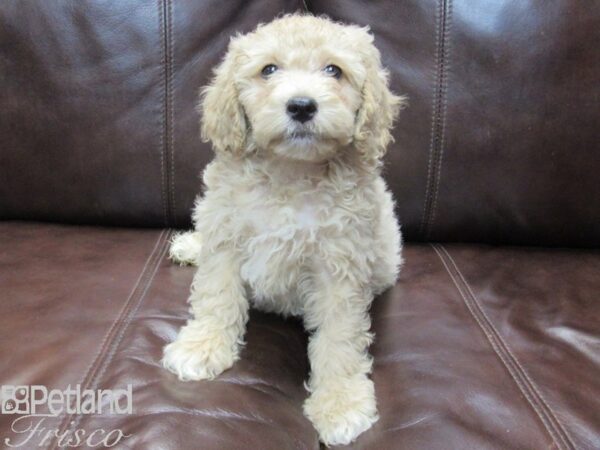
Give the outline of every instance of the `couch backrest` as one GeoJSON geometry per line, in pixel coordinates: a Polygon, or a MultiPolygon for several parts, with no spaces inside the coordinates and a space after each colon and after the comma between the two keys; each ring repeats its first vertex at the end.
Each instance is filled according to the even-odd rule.
{"type": "Polygon", "coordinates": [[[561,0],[530,2],[502,0],[385,0],[374,2],[354,0],[293,1],[277,0],[236,1],[132,0],[113,2],[94,0],[9,0],[0,2],[0,217],[99,224],[188,227],[193,199],[200,189],[199,173],[212,156],[210,148],[198,139],[197,92],[223,54],[230,35],[247,30],[281,13],[306,9],[344,21],[370,25],[392,77],[394,90],[409,96],[410,105],[401,115],[394,133],[396,141],[388,153],[385,174],[394,192],[406,239],[576,246],[600,246],[600,2],[561,0]]]}

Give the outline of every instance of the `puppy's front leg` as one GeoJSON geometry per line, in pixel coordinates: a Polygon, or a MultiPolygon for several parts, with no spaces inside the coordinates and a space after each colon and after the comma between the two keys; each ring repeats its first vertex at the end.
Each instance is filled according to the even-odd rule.
{"type": "Polygon", "coordinates": [[[315,291],[310,294],[305,311],[305,322],[308,329],[313,331],[309,344],[309,356],[311,367],[309,386],[311,394],[304,404],[305,414],[313,423],[319,432],[321,440],[328,445],[348,444],[374,423],[378,419],[373,381],[368,378],[372,365],[372,359],[368,353],[368,347],[372,340],[368,310],[373,296],[370,291],[349,280],[336,281],[331,277],[325,281],[320,275],[315,291]]]}
{"type": "Polygon", "coordinates": [[[175,341],[165,347],[162,362],[165,367],[179,376],[180,380],[189,380],[212,379],[231,366],[238,358],[248,316],[248,305],[239,271],[239,262],[231,249],[221,249],[214,253],[204,253],[202,262],[194,277],[189,300],[193,316],[181,330],[175,341]]]}

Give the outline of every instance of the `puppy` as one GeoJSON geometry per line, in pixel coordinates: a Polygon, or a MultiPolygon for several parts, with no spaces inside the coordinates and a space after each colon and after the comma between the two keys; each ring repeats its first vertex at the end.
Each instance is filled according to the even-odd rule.
{"type": "Polygon", "coordinates": [[[195,231],[175,237],[169,253],[174,261],[198,265],[189,300],[193,316],[164,351],[163,365],[184,380],[212,379],[239,360],[250,305],[264,311],[300,316],[311,335],[308,348],[311,370],[304,410],[326,445],[350,443],[378,419],[373,381],[368,378],[373,365],[367,349],[373,338],[368,311],[373,298],[395,282],[401,262],[401,240],[392,198],[380,174],[381,160],[391,139],[390,129],[403,99],[388,90],[388,76],[368,29],[335,23],[326,18],[306,15],[286,15],[256,29],[253,33],[232,37],[225,58],[215,70],[213,82],[201,92],[202,138],[212,143],[216,156],[203,172],[204,195],[197,200],[193,214],[195,231]]]}

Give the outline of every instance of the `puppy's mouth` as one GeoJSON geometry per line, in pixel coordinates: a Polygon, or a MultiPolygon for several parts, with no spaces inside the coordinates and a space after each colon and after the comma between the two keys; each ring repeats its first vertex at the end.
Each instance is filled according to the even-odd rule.
{"type": "Polygon", "coordinates": [[[311,139],[315,138],[315,134],[310,131],[306,131],[302,130],[304,131],[294,131],[288,135],[288,139],[296,140],[300,140],[311,139]]]}
{"type": "Polygon", "coordinates": [[[317,140],[318,138],[317,134],[313,131],[309,129],[303,128],[293,129],[288,131],[285,135],[285,139],[291,142],[299,143],[306,142],[311,142],[317,140]]]}

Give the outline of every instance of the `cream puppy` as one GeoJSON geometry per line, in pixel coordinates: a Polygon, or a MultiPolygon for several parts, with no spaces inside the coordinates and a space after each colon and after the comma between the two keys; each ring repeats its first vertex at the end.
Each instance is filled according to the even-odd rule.
{"type": "Polygon", "coordinates": [[[216,155],[203,174],[205,194],[197,200],[193,215],[195,231],[175,237],[170,254],[175,261],[197,265],[189,300],[193,316],[164,351],[163,365],[184,380],[211,379],[232,366],[239,357],[250,306],[266,311],[301,316],[311,335],[308,348],[311,370],[304,410],[326,445],[349,443],[378,419],[374,386],[368,375],[373,365],[367,349],[373,339],[368,311],[373,298],[395,282],[401,262],[401,240],[392,198],[380,174],[381,160],[391,139],[390,128],[403,100],[388,90],[388,77],[368,29],[336,23],[322,17],[287,15],[257,28],[252,34],[234,36],[211,84],[203,90],[201,103],[203,140],[212,142],[216,155]]]}

